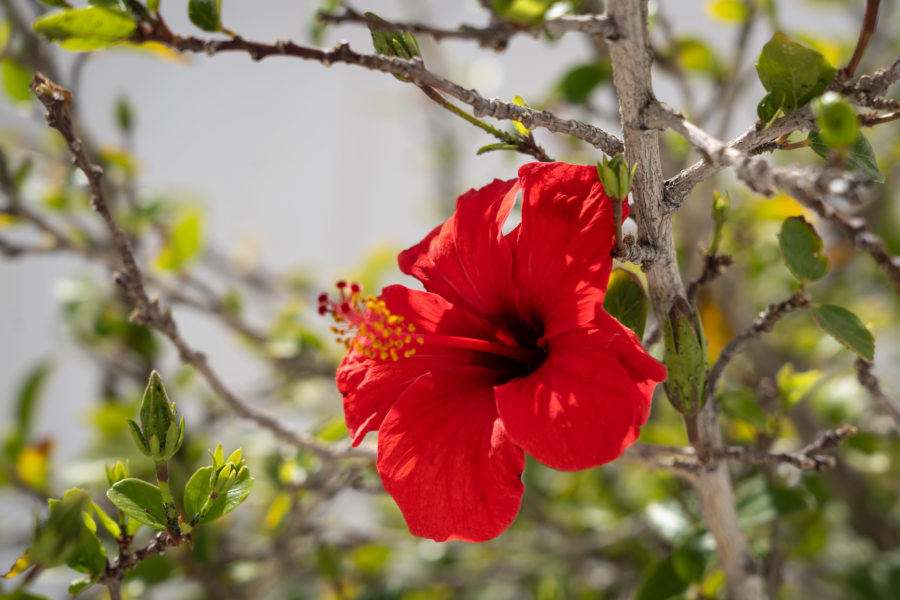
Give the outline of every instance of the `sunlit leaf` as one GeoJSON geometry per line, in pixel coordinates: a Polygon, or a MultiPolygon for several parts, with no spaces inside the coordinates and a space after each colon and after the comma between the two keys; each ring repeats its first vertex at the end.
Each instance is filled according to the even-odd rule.
{"type": "Polygon", "coordinates": [[[546,13],[555,2],[555,0],[490,0],[491,5],[498,15],[512,22],[528,26],[533,26],[539,24],[543,19],[546,13]]]}
{"type": "Polygon", "coordinates": [[[135,32],[137,25],[132,16],[121,10],[95,6],[87,7],[59,12],[42,17],[33,24],[34,31],[47,39],[61,44],[64,48],[74,51],[85,51],[104,47],[116,42],[127,39],[135,32]]]}
{"type": "Polygon", "coordinates": [[[159,488],[147,482],[133,478],[120,480],[107,491],[107,496],[114,505],[136,521],[143,524],[159,530],[165,530],[167,525],[162,496],[159,488]]]}
{"type": "MultiPolygon", "coordinates": [[[[198,523],[205,524],[214,521],[231,512],[244,501],[249,494],[253,481],[249,469],[243,468],[233,486],[215,500],[203,519],[198,523]]],[[[193,474],[185,488],[184,497],[184,506],[187,516],[190,520],[201,510],[211,491],[210,478],[212,467],[202,467],[193,474]]]]}

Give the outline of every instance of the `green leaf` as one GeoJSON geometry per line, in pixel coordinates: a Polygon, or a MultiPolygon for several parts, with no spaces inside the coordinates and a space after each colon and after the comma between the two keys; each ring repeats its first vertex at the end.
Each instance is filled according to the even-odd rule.
{"type": "Polygon", "coordinates": [[[82,532],[86,527],[83,513],[89,508],[91,500],[87,493],[82,490],[74,489],[68,491],[61,500],[55,499],[49,500],[49,515],[47,521],[38,531],[31,549],[30,558],[34,563],[38,563],[45,567],[50,567],[65,563],[72,559],[79,550],[82,532]]]}
{"type": "Polygon", "coordinates": [[[699,582],[702,578],[704,572],[706,568],[707,560],[706,555],[695,547],[685,546],[676,550],[672,556],[672,566],[674,571],[683,582],[688,583],[699,582]]]}
{"type": "MultiPolygon", "coordinates": [[[[88,509],[81,513],[86,527],[81,529],[77,540],[76,549],[72,556],[66,562],[67,566],[79,572],[91,575],[98,575],[106,568],[106,552],[96,534],[97,527],[90,512],[90,504],[88,509]]],[[[66,494],[70,493],[76,490],[68,490],[66,494]]]]}
{"type": "Polygon", "coordinates": [[[689,585],[675,571],[672,556],[655,563],[647,572],[634,600],[666,600],[685,591],[689,585]]]}
{"type": "Polygon", "coordinates": [[[150,12],[155,13],[158,11],[159,5],[159,0],[147,0],[146,3],[147,8],[150,12]]]}
{"type": "Polygon", "coordinates": [[[782,256],[785,263],[794,276],[801,281],[815,281],[824,276],[828,268],[828,260],[823,251],[823,242],[811,224],[807,222],[803,216],[788,217],[783,223],[779,238],[779,243],[782,256]]]}
{"type": "Polygon", "coordinates": [[[216,32],[222,30],[221,15],[221,8],[222,0],[189,0],[188,14],[192,23],[202,30],[212,32],[216,32]]]}
{"type": "Polygon", "coordinates": [[[95,6],[89,6],[83,8],[54,13],[41,18],[33,24],[34,31],[49,40],[60,43],[64,48],[74,51],[86,51],[104,47],[119,41],[127,40],[135,32],[137,24],[129,14],[120,10],[95,6]]]}
{"type": "Polygon", "coordinates": [[[870,361],[874,359],[874,339],[871,333],[862,322],[854,313],[843,307],[829,304],[816,304],[809,307],[810,314],[819,327],[846,347],[854,352],[862,358],[870,361]]]}
{"type": "Polygon", "coordinates": [[[27,374],[17,390],[14,415],[15,429],[13,433],[6,443],[6,450],[8,457],[15,460],[31,433],[32,423],[40,396],[51,368],[51,363],[47,361],[42,361],[32,368],[27,374]]]}
{"type": "MultiPolygon", "coordinates": [[[[856,141],[852,146],[844,161],[844,168],[849,171],[862,173],[878,183],[884,183],[885,178],[878,166],[873,148],[863,133],[859,132],[856,141]]],[[[810,132],[808,138],[810,148],[820,156],[827,160],[829,156],[829,148],[818,132],[810,132]]]]}
{"type": "Polygon", "coordinates": [[[611,79],[611,64],[607,61],[601,61],[578,66],[568,71],[557,85],[557,89],[562,95],[567,103],[579,105],[586,104],[593,90],[600,84],[611,79]]]}
{"type": "MultiPolygon", "coordinates": [[[[229,513],[244,501],[249,494],[254,479],[250,475],[249,469],[243,468],[232,486],[215,500],[203,519],[198,523],[206,524],[216,520],[229,513]]],[[[202,467],[193,474],[185,488],[184,499],[185,512],[190,521],[201,510],[212,489],[210,483],[212,467],[202,467]]]]}
{"type": "Polygon", "coordinates": [[[623,269],[617,268],[612,271],[603,305],[604,309],[621,323],[633,331],[640,340],[643,336],[648,309],[648,299],[639,278],[635,274],[623,269]]]}
{"type": "Polygon", "coordinates": [[[556,0],[491,0],[491,5],[497,14],[507,20],[521,25],[532,26],[539,24],[543,21],[544,16],[556,0]]]}
{"type": "Polygon", "coordinates": [[[810,494],[801,488],[789,488],[777,485],[768,485],[759,477],[748,482],[738,493],[737,507],[739,520],[742,527],[747,529],[767,524],[795,513],[811,509],[814,505],[814,501],[810,494]]]}
{"type": "Polygon", "coordinates": [[[33,71],[11,57],[5,56],[0,63],[0,68],[2,72],[3,85],[6,92],[10,99],[17,102],[27,102],[31,101],[33,97],[29,89],[30,82],[33,76],[33,71]]]}
{"type": "Polygon", "coordinates": [[[164,512],[162,495],[158,487],[147,482],[134,478],[130,478],[119,481],[107,491],[107,496],[117,508],[138,522],[158,530],[166,530],[167,522],[164,512]]]}
{"type": "Polygon", "coordinates": [[[770,121],[780,108],[786,115],[822,93],[835,76],[835,69],[821,53],[793,41],[777,32],[763,48],[756,64],[757,73],[762,84],[769,94],[758,104],[758,116],[764,121],[770,121]]]}
{"type": "Polygon", "coordinates": [[[832,92],[827,92],[813,103],[813,110],[816,117],[816,121],[822,141],[831,148],[840,148],[854,144],[858,138],[859,132],[859,121],[855,111],[839,94],[832,92]]]}
{"type": "Polygon", "coordinates": [[[736,391],[721,395],[721,406],[725,415],[733,419],[738,419],[752,425],[757,429],[761,431],[767,431],[768,427],[768,423],[766,414],[759,405],[756,397],[742,390],[736,390],[736,391]]]}
{"type": "Polygon", "coordinates": [[[121,529],[118,523],[113,519],[100,507],[96,503],[92,503],[93,512],[107,531],[115,538],[119,537],[122,533],[121,529]]]}
{"type": "Polygon", "coordinates": [[[177,216],[171,230],[168,242],[162,249],[157,258],[157,266],[164,270],[178,270],[184,267],[197,256],[202,247],[203,232],[202,213],[196,208],[183,208],[177,216]]]}
{"type": "Polygon", "coordinates": [[[373,25],[370,21],[368,25],[376,53],[383,55],[392,56],[409,60],[415,57],[421,58],[421,52],[415,36],[410,31],[392,29],[387,21],[372,12],[366,12],[365,16],[371,21],[382,23],[382,26],[373,25]]]}
{"type": "Polygon", "coordinates": [[[498,144],[490,144],[480,147],[476,153],[476,155],[480,155],[488,152],[500,150],[517,150],[518,146],[514,144],[496,143],[498,144]]]}
{"type": "Polygon", "coordinates": [[[65,0],[38,0],[42,3],[49,6],[65,8],[71,8],[71,5],[65,0]]]}

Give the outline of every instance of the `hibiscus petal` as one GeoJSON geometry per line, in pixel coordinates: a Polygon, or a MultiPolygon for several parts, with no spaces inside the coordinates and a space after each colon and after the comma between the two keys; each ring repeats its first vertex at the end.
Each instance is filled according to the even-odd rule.
{"type": "MultiPolygon", "coordinates": [[[[610,254],[614,240],[613,215],[613,201],[607,197],[599,181],[595,167],[572,165],[561,163],[529,163],[520,168],[519,174],[523,192],[522,223],[509,237],[514,254],[514,276],[519,292],[520,313],[550,336],[587,323],[594,315],[595,306],[602,301],[608,281],[612,262],[610,254]]],[[[627,214],[627,203],[623,208],[623,215],[627,214]]]]}
{"type": "Polygon", "coordinates": [[[513,288],[511,284],[511,254],[501,229],[514,203],[518,189],[517,180],[504,181],[494,180],[491,184],[476,190],[471,190],[458,199],[455,214],[442,225],[435,229],[418,244],[401,253],[398,260],[401,270],[419,279],[428,291],[441,295],[452,303],[482,315],[491,315],[508,311],[513,297],[513,288]]]}
{"type": "Polygon", "coordinates": [[[512,443],[497,415],[493,397],[494,374],[486,369],[470,368],[451,377],[439,375],[422,377],[398,399],[382,424],[379,434],[377,467],[387,492],[396,500],[412,534],[440,541],[455,539],[477,542],[490,539],[500,534],[512,523],[519,510],[523,488],[520,476],[525,464],[523,451],[512,443]]]}
{"type": "Polygon", "coordinates": [[[665,369],[654,359],[642,351],[636,339],[627,329],[615,322],[618,327],[602,330],[574,329],[546,341],[548,353],[546,360],[534,373],[496,388],[495,395],[500,416],[512,440],[542,463],[560,470],[575,470],[593,467],[616,459],[638,436],[640,427],[648,418],[653,386],[665,377],[665,369]],[[630,352],[624,369],[618,353],[630,344],[637,344],[639,352],[630,352]]]}
{"type": "MultiPolygon", "coordinates": [[[[395,361],[367,357],[354,350],[350,351],[337,370],[336,379],[338,390],[343,394],[345,420],[354,445],[358,445],[369,431],[377,430],[385,416],[399,396],[417,379],[427,373],[453,370],[471,364],[479,364],[481,357],[469,351],[450,347],[436,347],[428,344],[420,345],[413,342],[409,345],[417,351],[413,356],[395,361]]],[[[385,287],[380,297],[393,315],[403,316],[405,323],[414,324],[417,333],[441,333],[485,339],[488,333],[472,315],[451,305],[441,297],[431,293],[412,290],[400,285],[385,287]]]]}

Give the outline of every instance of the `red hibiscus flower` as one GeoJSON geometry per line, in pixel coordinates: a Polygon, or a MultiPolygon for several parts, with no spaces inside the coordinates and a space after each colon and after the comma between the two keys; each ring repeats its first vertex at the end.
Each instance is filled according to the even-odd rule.
{"type": "Polygon", "coordinates": [[[611,461],[633,442],[648,417],[653,387],[667,375],[663,366],[645,352],[636,336],[603,310],[602,303],[610,274],[613,237],[612,201],[605,195],[594,167],[533,163],[521,167],[517,180],[495,182],[459,197],[454,215],[398,258],[401,270],[423,282],[426,292],[390,285],[376,298],[362,298],[359,287],[340,284],[340,300],[320,296],[320,312],[333,314],[338,324],[334,329],[349,350],[335,377],[343,397],[346,422],[355,445],[370,431],[379,431],[377,467],[385,487],[398,504],[413,534],[438,540],[485,541],[505,531],[520,509],[525,452],[544,464],[560,470],[586,469],[611,461]],[[506,235],[501,231],[520,191],[522,195],[521,223],[506,235]]]}

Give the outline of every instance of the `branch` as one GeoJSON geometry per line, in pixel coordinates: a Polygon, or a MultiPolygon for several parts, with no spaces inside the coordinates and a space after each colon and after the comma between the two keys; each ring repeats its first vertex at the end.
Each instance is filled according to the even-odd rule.
{"type": "Polygon", "coordinates": [[[287,56],[319,62],[326,66],[336,63],[356,65],[369,69],[397,75],[418,85],[436,89],[472,107],[475,116],[518,121],[529,129],[543,128],[556,133],[569,134],[588,143],[610,156],[623,151],[622,141],[598,128],[573,119],[561,119],[548,110],[540,111],[496,99],[486,99],[476,91],[459,85],[427,70],[420,59],[409,60],[379,55],[357,53],[346,43],[341,43],[331,50],[324,50],[303,46],[284,40],[269,44],[245,40],[239,36],[226,40],[205,40],[194,37],[179,36],[162,27],[155,27],[151,32],[141,31],[132,41],[136,43],[155,42],[165,45],[179,52],[203,53],[213,55],[223,52],[245,52],[254,60],[261,60],[270,56],[287,56]]]}
{"type": "MultiPolygon", "coordinates": [[[[625,157],[628,164],[640,163],[634,181],[633,194],[639,242],[651,242],[659,252],[647,270],[648,287],[659,322],[663,321],[674,302],[685,295],[684,285],[680,275],[672,230],[671,211],[667,212],[664,205],[665,191],[657,131],[648,130],[642,118],[642,111],[647,105],[656,103],[652,85],[651,54],[648,37],[647,2],[643,0],[608,0],[606,4],[607,15],[615,22],[620,32],[620,37],[609,41],[614,86],[617,92],[625,145],[625,157]]],[[[699,497],[703,518],[716,541],[722,566],[727,578],[731,597],[737,600],[756,600],[764,596],[763,583],[739,523],[730,476],[726,465],[720,461],[708,464],[699,471],[694,486],[699,497]]],[[[703,410],[696,416],[697,438],[705,449],[715,451],[723,447],[722,434],[718,424],[716,402],[707,402],[703,410]]]]}
{"type": "Polygon", "coordinates": [[[688,285],[686,296],[690,304],[693,304],[697,294],[702,286],[715,280],[723,274],[726,269],[734,263],[734,257],[728,254],[715,254],[703,253],[703,269],[700,275],[688,285]]]}
{"type": "Polygon", "coordinates": [[[491,25],[480,27],[462,24],[453,29],[443,28],[416,22],[387,21],[361,13],[346,5],[342,13],[318,12],[317,19],[322,23],[340,24],[345,23],[363,24],[370,27],[377,27],[426,35],[438,41],[445,39],[472,40],[477,42],[479,46],[499,51],[506,49],[511,38],[518,34],[525,34],[536,38],[542,31],[554,36],[560,36],[568,32],[578,32],[594,36],[613,38],[617,36],[617,31],[613,22],[603,15],[564,16],[544,22],[534,27],[520,25],[497,18],[492,19],[491,25]]]}
{"type": "Polygon", "coordinates": [[[777,453],[760,451],[752,448],[740,447],[730,447],[725,449],[724,456],[729,459],[753,466],[784,464],[789,464],[801,470],[810,470],[819,471],[836,467],[836,461],[833,456],[821,454],[822,452],[838,445],[844,439],[858,432],[854,426],[848,424],[834,430],[828,430],[811,443],[796,452],[777,453]]]}
{"type": "Polygon", "coordinates": [[[841,80],[849,79],[853,77],[866,50],[869,42],[876,29],[880,0],[867,0],[865,12],[856,47],[848,65],[839,72],[837,78],[841,80]]]}
{"type": "Polygon", "coordinates": [[[853,205],[866,204],[871,194],[872,181],[862,175],[831,167],[821,168],[777,167],[760,158],[752,158],[732,145],[725,145],[662,103],[652,103],[643,112],[647,126],[672,129],[684,137],[704,158],[705,163],[716,169],[732,165],[736,174],[751,190],[770,197],[782,188],[792,197],[841,229],[851,240],[854,246],[870,254],[900,294],[900,259],[889,255],[882,239],[873,233],[864,219],[849,216],[836,209],[829,201],[839,199],[853,205]]]}
{"type": "Polygon", "coordinates": [[[887,414],[892,418],[895,430],[900,431],[900,407],[893,401],[885,395],[881,388],[879,381],[872,371],[873,363],[860,357],[856,360],[855,365],[857,372],[857,377],[860,383],[869,393],[875,402],[877,408],[887,414]]]}
{"type": "Polygon", "coordinates": [[[310,437],[290,429],[273,416],[247,404],[230,391],[208,362],[205,355],[192,349],[183,338],[169,310],[160,307],[157,300],[151,300],[146,291],[141,270],[136,261],[129,241],[112,216],[104,196],[102,186],[102,170],[92,163],[84,151],[81,141],[74,135],[69,110],[72,103],[71,94],[37,72],[30,87],[47,110],[46,118],[49,125],[60,132],[65,140],[76,165],[87,177],[92,193],[91,205],[104,221],[122,263],[122,270],[114,274],[114,279],[136,306],[131,317],[134,322],[154,328],[170,340],[178,351],[181,361],[194,367],[204,378],[217,395],[237,414],[268,430],[283,441],[326,459],[353,457],[372,459],[372,453],[367,450],[327,446],[310,437]]]}
{"type": "Polygon", "coordinates": [[[804,289],[800,289],[787,300],[769,305],[767,309],[757,315],[750,327],[739,334],[728,343],[721,351],[718,358],[708,373],[705,393],[707,403],[714,399],[718,383],[728,365],[745,344],[763,333],[770,332],[781,318],[793,311],[808,307],[810,300],[804,289]]]}

